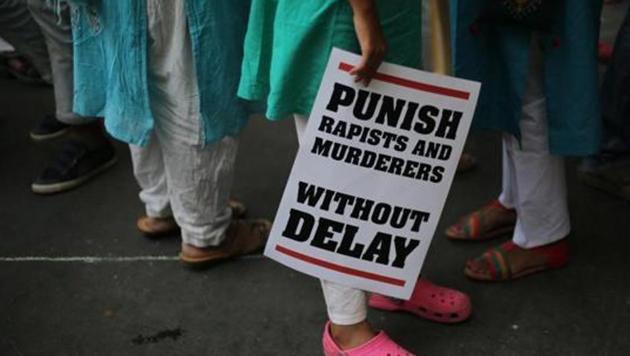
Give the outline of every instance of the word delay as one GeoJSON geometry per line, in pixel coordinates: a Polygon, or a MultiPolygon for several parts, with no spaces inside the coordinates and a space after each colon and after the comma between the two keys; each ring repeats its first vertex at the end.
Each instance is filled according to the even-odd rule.
{"type": "MultiPolygon", "coordinates": [[[[419,245],[420,241],[394,235],[378,231],[373,238],[365,240],[370,241],[368,245],[356,242],[355,238],[359,230],[358,226],[322,217],[317,218],[313,215],[299,209],[291,209],[288,221],[282,235],[287,238],[300,242],[308,242],[311,246],[350,257],[398,268],[404,268],[406,259],[419,245]],[[393,250],[394,258],[389,258],[393,250]]],[[[410,224],[412,231],[419,231],[420,226],[430,218],[428,213],[400,207],[392,207],[385,203],[377,203],[373,201],[360,198],[300,182],[299,184],[298,201],[313,207],[317,206],[324,211],[332,210],[337,214],[342,216],[347,213],[351,218],[373,222],[379,225],[387,224],[398,229],[410,224]]]]}

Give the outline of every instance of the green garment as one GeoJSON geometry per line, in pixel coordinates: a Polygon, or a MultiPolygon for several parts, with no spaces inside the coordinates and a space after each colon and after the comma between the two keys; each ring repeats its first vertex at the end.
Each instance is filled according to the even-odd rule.
{"type": "MultiPolygon", "coordinates": [[[[242,74],[238,95],[244,99],[265,101],[267,105],[267,117],[273,120],[281,119],[295,113],[308,116],[316,96],[332,48],[336,47],[360,54],[360,48],[354,31],[353,14],[348,0],[253,0],[248,30],[245,41],[245,55],[242,67],[242,74]]],[[[385,61],[410,67],[419,68],[421,63],[421,0],[376,0],[380,19],[389,49],[385,61]]]]}

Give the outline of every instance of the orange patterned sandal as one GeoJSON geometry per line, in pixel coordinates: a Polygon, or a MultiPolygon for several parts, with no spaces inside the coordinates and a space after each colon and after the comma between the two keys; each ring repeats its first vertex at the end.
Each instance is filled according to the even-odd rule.
{"type": "Polygon", "coordinates": [[[567,239],[566,238],[557,242],[544,246],[528,249],[522,248],[510,241],[489,250],[479,257],[468,261],[465,268],[465,272],[466,276],[474,280],[492,282],[510,281],[543,271],[560,268],[566,265],[568,261],[569,249],[567,239]],[[520,263],[518,260],[517,255],[520,254],[520,263]]]}
{"type": "Polygon", "coordinates": [[[464,217],[457,223],[451,226],[445,231],[445,235],[450,239],[455,240],[480,241],[499,237],[511,233],[514,229],[516,222],[516,211],[503,206],[498,200],[494,200],[478,210],[464,217]]]}

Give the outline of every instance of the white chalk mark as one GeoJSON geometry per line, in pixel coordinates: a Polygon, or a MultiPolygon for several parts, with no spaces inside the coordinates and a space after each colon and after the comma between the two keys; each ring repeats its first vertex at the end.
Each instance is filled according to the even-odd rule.
{"type": "MultiPolygon", "coordinates": [[[[0,263],[19,262],[44,262],[67,263],[86,263],[90,264],[97,263],[119,263],[142,262],[170,262],[179,261],[179,257],[175,256],[16,256],[14,257],[0,257],[0,263]]],[[[264,257],[261,254],[241,257],[241,259],[259,259],[264,257]]]]}

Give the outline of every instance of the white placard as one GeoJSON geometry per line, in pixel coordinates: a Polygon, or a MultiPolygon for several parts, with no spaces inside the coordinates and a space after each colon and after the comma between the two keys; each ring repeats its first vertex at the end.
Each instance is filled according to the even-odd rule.
{"type": "Polygon", "coordinates": [[[403,299],[410,297],[441,215],[472,120],[480,88],[479,83],[430,73],[385,63],[368,88],[358,82],[347,72],[362,59],[354,54],[336,49],[332,53],[272,229],[265,255],[300,272],[346,285],[403,299]]]}

